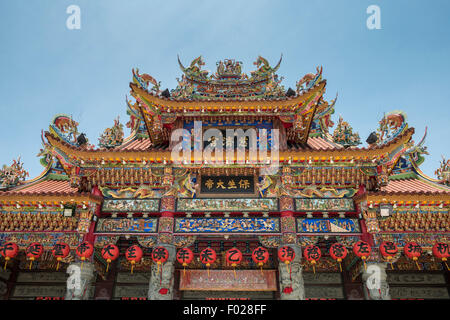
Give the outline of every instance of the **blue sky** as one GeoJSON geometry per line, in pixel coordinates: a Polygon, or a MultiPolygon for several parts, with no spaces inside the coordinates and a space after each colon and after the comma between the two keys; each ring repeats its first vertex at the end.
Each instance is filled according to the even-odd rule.
{"type": "Polygon", "coordinates": [[[327,83],[326,99],[331,99],[339,92],[334,121],[341,115],[359,132],[364,145],[368,134],[376,129],[383,112],[399,109],[407,112],[409,125],[416,129],[414,140],[419,141],[428,125],[427,147],[430,154],[420,169],[433,177],[442,155],[449,157],[450,91],[450,0],[422,1],[407,0],[251,1],[181,1],[43,0],[39,1],[1,0],[0,6],[0,164],[8,164],[20,155],[32,178],[43,170],[36,155],[41,147],[40,133],[57,113],[71,114],[80,124],[79,129],[86,133],[91,143],[98,144],[98,138],[105,128],[111,126],[118,115],[123,123],[127,122],[125,98],[128,93],[132,67],[137,67],[161,81],[163,88],[173,89],[180,74],[176,58],[178,53],[185,64],[202,54],[208,70],[214,70],[216,61],[226,58],[235,58],[244,62],[244,73],[254,69],[252,63],[259,54],[275,64],[283,52],[283,62],[279,70],[286,88],[291,87],[306,73],[315,71],[316,66],[322,65],[327,83]],[[366,8],[373,3],[381,8],[381,30],[369,30],[366,26],[366,8]],[[66,29],[67,8],[71,3],[81,7],[81,30],[66,29]]]}

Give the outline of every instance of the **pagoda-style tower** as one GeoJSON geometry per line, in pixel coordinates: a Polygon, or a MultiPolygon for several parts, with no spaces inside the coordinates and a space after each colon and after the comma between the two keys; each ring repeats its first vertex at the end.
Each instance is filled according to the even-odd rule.
{"type": "Polygon", "coordinates": [[[300,79],[295,90],[284,88],[277,73],[283,58],[273,67],[260,55],[254,63],[257,70],[244,74],[242,62],[230,59],[217,62],[217,70],[213,75],[203,69],[204,63],[201,55],[186,66],[177,58],[182,74],[174,90],[161,90],[161,84],[150,75],[134,70],[130,85],[132,100],[126,100],[131,136],[124,138],[123,127],[119,119],[100,136],[98,147],[91,145],[72,118],[61,114],[54,117],[47,131],[42,133],[43,147],[39,155],[46,170],[38,177],[24,182],[25,174],[20,161],[3,169],[0,179],[0,245],[13,242],[19,245],[19,255],[11,262],[5,282],[4,298],[31,298],[29,282],[20,280],[51,274],[61,280],[56,284],[41,285],[56,296],[72,299],[122,299],[127,298],[170,299],[239,298],[296,299],[387,299],[413,296],[419,288],[405,283],[402,274],[422,272],[433,275],[433,285],[423,282],[419,287],[427,287],[416,298],[448,298],[448,274],[443,263],[429,253],[436,243],[449,243],[450,222],[449,217],[450,187],[421,173],[419,166],[427,153],[423,138],[417,145],[412,140],[414,129],[408,127],[405,114],[399,110],[386,114],[369,138],[367,147],[358,147],[361,138],[341,117],[333,135],[328,131],[335,125],[331,119],[337,98],[329,102],[324,99],[326,81],[322,76],[322,66],[300,79]],[[34,262],[35,273],[25,270],[29,263],[23,251],[34,241],[43,244],[46,253],[34,262]],[[61,261],[60,271],[55,271],[57,262],[49,250],[61,241],[70,245],[71,253],[61,261]],[[410,241],[421,245],[423,252],[416,264],[400,253],[410,241]],[[84,241],[94,244],[94,254],[84,262],[82,270],[75,248],[84,241]],[[381,270],[381,286],[375,290],[365,282],[370,275],[365,264],[372,264],[381,270]],[[124,252],[134,244],[143,249],[144,258],[132,267],[124,252]],[[348,249],[348,254],[340,263],[330,256],[330,248],[336,242],[348,249]],[[118,245],[120,257],[108,263],[101,250],[107,244],[118,245]],[[371,254],[362,261],[352,249],[361,239],[371,247],[371,254]],[[389,260],[378,248],[383,241],[395,243],[400,250],[389,260]],[[251,258],[256,247],[265,247],[269,253],[269,260],[260,266],[251,258]],[[195,258],[185,266],[176,261],[177,250],[189,247],[195,258]],[[71,276],[84,280],[84,288],[65,289],[66,270],[71,276]],[[235,267],[227,261],[226,251],[236,247],[244,256],[235,267]],[[278,257],[278,249],[290,247],[296,255],[288,266],[278,257]],[[214,250],[218,256],[208,267],[202,262],[201,251],[207,248],[214,250]],[[167,249],[168,259],[159,264],[151,259],[157,247],[167,249]],[[322,256],[313,263],[304,250],[311,245],[321,250],[322,256]]]}

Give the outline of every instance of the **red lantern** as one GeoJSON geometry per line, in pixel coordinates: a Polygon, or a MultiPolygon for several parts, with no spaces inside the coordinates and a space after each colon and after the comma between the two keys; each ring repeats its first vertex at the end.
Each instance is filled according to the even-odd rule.
{"type": "Polygon", "coordinates": [[[289,271],[288,266],[294,259],[295,257],[295,253],[294,249],[289,246],[284,246],[278,249],[278,256],[279,260],[285,263],[286,265],[287,270],[289,271]]]}
{"type": "Polygon", "coordinates": [[[382,256],[386,258],[387,261],[391,263],[391,267],[393,270],[393,266],[391,261],[396,254],[398,253],[398,249],[397,245],[393,242],[389,241],[383,241],[380,245],[379,249],[382,256]]]}
{"type": "Polygon", "coordinates": [[[52,254],[57,260],[57,266],[56,270],[58,270],[60,261],[68,256],[70,252],[70,246],[65,243],[56,243],[52,250],[52,254]]]}
{"type": "Polygon", "coordinates": [[[125,255],[127,260],[130,261],[131,265],[131,273],[133,273],[134,265],[140,261],[143,255],[143,252],[141,248],[137,245],[134,245],[126,249],[125,255]]]}
{"type": "Polygon", "coordinates": [[[119,257],[119,249],[116,245],[112,244],[106,244],[103,248],[101,252],[102,257],[107,261],[107,265],[106,272],[108,272],[109,266],[110,263],[115,260],[119,257]]]}
{"type": "Polygon", "coordinates": [[[344,260],[348,253],[346,248],[343,244],[339,243],[334,243],[330,248],[329,252],[331,257],[338,262],[339,262],[340,270],[342,273],[342,269],[341,262],[344,260]]]}
{"type": "Polygon", "coordinates": [[[179,263],[184,267],[183,272],[184,275],[185,273],[185,268],[188,264],[192,262],[194,256],[192,251],[188,248],[180,248],[182,249],[178,250],[176,258],[179,263]]]}
{"type": "Polygon", "coordinates": [[[420,256],[422,252],[422,248],[415,242],[408,242],[404,247],[404,254],[409,258],[416,262],[416,265],[420,271],[420,267],[418,263],[418,259],[420,256]]]}
{"type": "Polygon", "coordinates": [[[269,257],[269,253],[267,249],[263,247],[260,246],[260,247],[255,248],[252,253],[252,259],[261,269],[261,274],[262,272],[262,266],[268,261],[269,257]]]}
{"type": "Polygon", "coordinates": [[[92,244],[86,241],[77,246],[76,253],[83,261],[89,258],[93,253],[93,251],[94,249],[92,244]]]}
{"type": "Polygon", "coordinates": [[[315,265],[320,258],[321,256],[321,252],[320,248],[314,245],[310,245],[304,248],[304,255],[307,260],[312,264],[314,273],[315,273],[315,265]]]}
{"type": "Polygon", "coordinates": [[[19,248],[18,247],[15,243],[11,242],[7,242],[9,243],[5,243],[0,249],[0,252],[3,257],[5,258],[5,262],[4,269],[6,269],[7,263],[10,259],[15,257],[18,253],[19,248]]]}
{"type": "Polygon", "coordinates": [[[44,250],[44,248],[41,243],[34,242],[27,247],[26,251],[26,255],[29,260],[30,260],[30,264],[29,268],[31,271],[32,263],[33,261],[41,256],[44,250]]]}
{"type": "Polygon", "coordinates": [[[447,260],[450,256],[450,245],[442,242],[438,242],[433,246],[432,251],[434,256],[442,260],[442,262],[444,262],[447,268],[448,271],[449,269],[449,268],[446,262],[447,260]]]}
{"type": "Polygon", "coordinates": [[[366,269],[366,266],[365,261],[370,254],[371,250],[371,249],[370,245],[366,242],[362,241],[359,241],[355,243],[353,247],[353,251],[355,254],[355,255],[359,257],[363,260],[365,269],[366,269]]]}
{"type": "Polygon", "coordinates": [[[236,279],[236,276],[235,267],[241,262],[243,257],[242,252],[238,249],[234,247],[226,251],[226,260],[229,265],[230,263],[233,268],[234,275],[236,279]]]}
{"type": "Polygon", "coordinates": [[[200,261],[204,264],[206,265],[208,272],[208,277],[209,275],[209,269],[210,265],[216,261],[217,255],[215,251],[211,248],[206,248],[200,252],[200,261]]]}

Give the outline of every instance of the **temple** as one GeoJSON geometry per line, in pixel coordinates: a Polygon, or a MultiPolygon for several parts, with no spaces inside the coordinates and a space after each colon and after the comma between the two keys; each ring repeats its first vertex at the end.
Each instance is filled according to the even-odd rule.
{"type": "Polygon", "coordinates": [[[444,159],[435,179],[427,176],[418,168],[424,160],[426,130],[419,142],[412,141],[415,129],[409,126],[404,111],[393,111],[385,114],[363,145],[358,133],[340,116],[336,125],[332,120],[337,99],[325,101],[326,82],[319,67],[302,77],[293,89],[284,87],[278,73],[283,57],[275,65],[259,55],[250,74],[243,73],[243,63],[232,58],[217,62],[215,74],[203,69],[205,63],[200,55],[188,65],[178,58],[181,74],[176,88],[162,90],[161,83],[148,74],[133,69],[127,106],[129,136],[124,138],[124,127],[119,118],[99,138],[97,147],[90,143],[85,133],[78,132],[78,123],[70,116],[58,113],[42,133],[42,148],[38,155],[45,170],[37,177],[26,181],[28,174],[19,159],[0,170],[0,242],[1,248],[0,295],[1,299],[66,299],[70,300],[177,299],[349,299],[449,299],[450,278],[447,263],[450,239],[450,163],[444,159]]]}

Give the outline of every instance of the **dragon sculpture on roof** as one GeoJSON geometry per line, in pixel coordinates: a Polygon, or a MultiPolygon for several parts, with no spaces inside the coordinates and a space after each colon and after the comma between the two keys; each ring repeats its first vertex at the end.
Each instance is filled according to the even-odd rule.
{"type": "Polygon", "coordinates": [[[12,187],[16,186],[26,179],[25,178],[29,176],[29,174],[24,168],[19,156],[18,160],[14,160],[11,166],[4,165],[0,171],[0,190],[4,189],[8,189],[12,187]]]}

